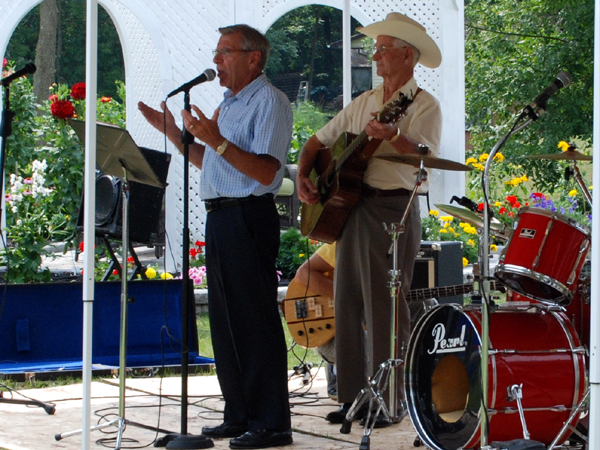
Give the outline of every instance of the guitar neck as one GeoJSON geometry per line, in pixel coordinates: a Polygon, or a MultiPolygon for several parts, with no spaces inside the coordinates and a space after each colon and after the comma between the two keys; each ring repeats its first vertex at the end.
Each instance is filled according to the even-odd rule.
{"type": "MultiPolygon", "coordinates": [[[[468,294],[474,292],[473,284],[456,285],[430,288],[412,289],[407,296],[407,301],[414,301],[423,300],[431,298],[437,298],[468,294]]],[[[491,280],[491,289],[496,289],[496,282],[491,280]]]]}

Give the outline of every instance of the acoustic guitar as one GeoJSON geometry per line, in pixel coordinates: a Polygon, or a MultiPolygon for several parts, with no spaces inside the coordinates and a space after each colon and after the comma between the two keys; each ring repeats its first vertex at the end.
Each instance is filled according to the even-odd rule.
{"type": "MultiPolygon", "coordinates": [[[[301,223],[301,231],[303,235],[327,243],[333,243],[338,236],[352,208],[356,205],[360,198],[364,174],[367,168],[368,161],[382,141],[370,138],[364,130],[358,135],[346,132],[341,134],[331,148],[323,148],[318,152],[315,165],[309,177],[320,194],[320,201],[314,205],[302,204],[301,223]]],[[[394,123],[404,116],[407,108],[413,100],[401,93],[397,99],[387,104],[377,116],[377,120],[382,123],[394,123]]]]}
{"type": "MultiPolygon", "coordinates": [[[[311,291],[307,291],[305,286],[292,280],[289,285],[283,304],[284,315],[292,338],[298,345],[309,348],[319,347],[325,344],[335,336],[335,315],[333,299],[321,296],[311,291]]],[[[456,285],[428,288],[411,289],[407,297],[408,302],[420,301],[432,298],[439,298],[472,293],[474,289],[473,284],[456,285]]],[[[495,291],[498,287],[496,281],[491,281],[491,289],[495,291]]]]}

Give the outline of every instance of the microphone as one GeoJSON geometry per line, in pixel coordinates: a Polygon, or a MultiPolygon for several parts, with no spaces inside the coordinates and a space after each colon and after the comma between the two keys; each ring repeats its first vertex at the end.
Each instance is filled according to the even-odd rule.
{"type": "Polygon", "coordinates": [[[36,72],[36,66],[32,63],[28,63],[21,69],[2,79],[1,83],[3,87],[7,87],[12,81],[25,75],[32,74],[36,72]]]}
{"type": "Polygon", "coordinates": [[[208,81],[212,81],[216,76],[216,72],[212,69],[207,69],[200,75],[194,79],[184,84],[167,95],[167,99],[181,92],[188,91],[193,87],[197,85],[208,81]]]}
{"type": "Polygon", "coordinates": [[[553,95],[560,89],[564,87],[568,87],[572,82],[572,77],[569,73],[565,71],[561,71],[551,85],[546,88],[542,93],[535,98],[533,102],[530,106],[532,108],[538,108],[541,113],[545,112],[546,108],[546,104],[549,98],[553,95]]]}

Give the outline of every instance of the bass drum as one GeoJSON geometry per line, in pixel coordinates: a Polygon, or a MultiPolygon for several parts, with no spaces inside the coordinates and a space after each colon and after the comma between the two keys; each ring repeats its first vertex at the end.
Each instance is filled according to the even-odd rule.
{"type": "MultiPolygon", "coordinates": [[[[571,325],[563,313],[554,311],[542,305],[533,305],[524,310],[512,307],[509,303],[507,308],[490,313],[487,410],[489,423],[488,441],[506,441],[523,438],[523,429],[516,401],[508,401],[507,396],[512,385],[522,385],[524,417],[532,439],[548,445],[555,439],[572,411],[583,398],[585,387],[585,368],[584,351],[571,325]]],[[[451,304],[438,306],[420,320],[411,336],[407,350],[405,368],[405,384],[409,413],[416,431],[427,446],[437,450],[452,450],[464,448],[478,448],[480,444],[480,408],[482,396],[481,369],[481,309],[473,307],[464,308],[451,304]]]]}

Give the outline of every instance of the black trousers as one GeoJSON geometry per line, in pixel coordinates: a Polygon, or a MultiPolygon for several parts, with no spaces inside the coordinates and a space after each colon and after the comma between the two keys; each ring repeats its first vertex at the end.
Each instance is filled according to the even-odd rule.
{"type": "Polygon", "coordinates": [[[273,198],[258,197],[241,204],[207,213],[206,240],[209,317],[218,379],[225,402],[224,422],[231,424],[247,425],[250,430],[289,430],[291,426],[288,394],[286,345],[277,300],[277,277],[275,265],[279,247],[279,221],[273,198]]]}

